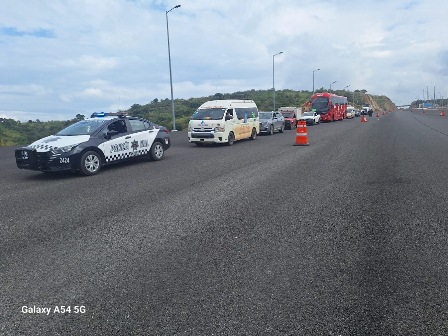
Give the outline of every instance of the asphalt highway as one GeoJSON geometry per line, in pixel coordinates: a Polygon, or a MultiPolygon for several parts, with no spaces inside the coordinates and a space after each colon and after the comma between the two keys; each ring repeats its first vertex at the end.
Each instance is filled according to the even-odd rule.
{"type": "Polygon", "coordinates": [[[51,174],[20,170],[15,166],[14,148],[0,148],[0,335],[396,335],[448,335],[448,150],[448,117],[439,116],[436,111],[421,112],[405,110],[369,118],[366,124],[358,118],[307,127],[309,146],[295,146],[295,131],[289,131],[238,142],[231,146],[216,145],[197,147],[188,143],[185,132],[172,132],[173,144],[161,162],[140,161],[106,167],[96,176],[83,177],[69,173],[51,174]]]}

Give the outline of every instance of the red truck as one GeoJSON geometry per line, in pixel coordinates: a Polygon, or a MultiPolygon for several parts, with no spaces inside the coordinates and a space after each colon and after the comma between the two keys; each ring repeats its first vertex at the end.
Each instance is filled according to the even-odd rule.
{"type": "Polygon", "coordinates": [[[278,110],[283,116],[285,120],[285,129],[293,129],[297,127],[298,118],[301,116],[301,108],[293,107],[280,107],[278,110]]]}

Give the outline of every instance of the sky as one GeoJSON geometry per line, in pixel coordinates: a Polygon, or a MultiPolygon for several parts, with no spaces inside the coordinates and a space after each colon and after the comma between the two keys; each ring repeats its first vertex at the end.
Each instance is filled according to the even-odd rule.
{"type": "Polygon", "coordinates": [[[125,110],[135,104],[147,104],[155,99],[171,99],[167,30],[168,23],[174,100],[255,89],[262,90],[276,89],[313,90],[313,80],[315,88],[357,90],[365,89],[370,94],[388,96],[396,105],[406,105],[429,94],[430,98],[448,97],[448,0],[180,0],[170,1],[148,0],[0,0],[0,117],[21,120],[68,120],[80,113],[87,116],[96,111],[112,111],[125,110]]]}

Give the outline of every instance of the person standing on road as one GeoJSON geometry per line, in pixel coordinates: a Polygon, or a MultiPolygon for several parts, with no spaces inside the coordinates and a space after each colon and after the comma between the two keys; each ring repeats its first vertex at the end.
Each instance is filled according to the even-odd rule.
{"type": "Polygon", "coordinates": [[[368,114],[369,117],[372,117],[373,111],[372,109],[369,109],[368,114]]]}

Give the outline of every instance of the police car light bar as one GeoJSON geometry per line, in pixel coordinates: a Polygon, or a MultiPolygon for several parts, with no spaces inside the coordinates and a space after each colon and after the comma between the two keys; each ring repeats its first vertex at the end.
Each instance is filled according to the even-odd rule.
{"type": "Polygon", "coordinates": [[[100,117],[110,116],[114,116],[123,117],[127,115],[127,112],[94,112],[93,114],[92,112],[91,118],[100,117]]]}

